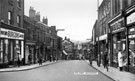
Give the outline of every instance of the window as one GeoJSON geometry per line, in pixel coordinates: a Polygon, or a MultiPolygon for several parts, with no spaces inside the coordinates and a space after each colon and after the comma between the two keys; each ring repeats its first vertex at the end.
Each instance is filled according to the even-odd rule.
{"type": "Polygon", "coordinates": [[[121,7],[119,6],[121,6],[120,1],[121,0],[113,0],[113,15],[115,15],[119,12],[121,7]]]}
{"type": "Polygon", "coordinates": [[[17,25],[20,26],[21,26],[20,20],[21,22],[21,18],[18,14],[17,19],[17,25]]]}
{"type": "Polygon", "coordinates": [[[31,33],[29,27],[27,30],[27,39],[30,40],[30,37],[31,33]]]}
{"type": "Polygon", "coordinates": [[[21,0],[17,0],[17,6],[20,7],[21,7],[21,0]]]}
{"type": "Polygon", "coordinates": [[[131,0],[128,0],[128,6],[132,5],[131,4],[131,0]]]}
{"type": "Polygon", "coordinates": [[[3,62],[3,40],[0,40],[0,63],[3,62]]]}
{"type": "Polygon", "coordinates": [[[8,23],[9,25],[12,24],[12,12],[10,10],[8,13],[8,23]]]}

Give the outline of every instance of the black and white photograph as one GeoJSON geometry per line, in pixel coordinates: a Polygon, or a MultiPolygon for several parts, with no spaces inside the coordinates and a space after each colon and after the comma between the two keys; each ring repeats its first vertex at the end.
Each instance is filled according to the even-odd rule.
{"type": "Polygon", "coordinates": [[[135,0],[0,0],[0,81],[134,81],[135,79],[135,0]]]}

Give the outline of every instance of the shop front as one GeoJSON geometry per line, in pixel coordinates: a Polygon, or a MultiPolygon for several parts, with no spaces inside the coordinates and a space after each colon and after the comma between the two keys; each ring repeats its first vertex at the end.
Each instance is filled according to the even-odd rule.
{"type": "Polygon", "coordinates": [[[110,59],[111,62],[111,65],[115,67],[118,67],[118,51],[121,50],[121,51],[126,53],[126,34],[125,36],[126,32],[126,28],[124,26],[124,16],[122,19],[121,17],[116,19],[110,24],[111,34],[112,38],[111,36],[111,42],[110,46],[112,47],[110,47],[111,53],[110,57],[111,61],[110,59]]]}
{"type": "Polygon", "coordinates": [[[102,58],[103,54],[105,54],[106,49],[107,50],[106,44],[107,46],[107,41],[108,35],[106,34],[99,37],[99,44],[98,42],[99,46],[98,53],[99,51],[98,58],[98,62],[99,64],[103,64],[103,60],[102,58]]]}
{"type": "Polygon", "coordinates": [[[36,63],[36,57],[37,59],[36,54],[36,42],[30,41],[26,41],[25,50],[25,60],[26,64],[31,64],[36,63]]]}
{"type": "Polygon", "coordinates": [[[24,56],[24,29],[21,29],[17,27],[11,26],[3,23],[1,24],[0,33],[0,67],[8,67],[10,65],[15,65],[16,63],[17,60],[18,62],[18,53],[22,54],[21,55],[21,58],[23,62],[24,56]],[[11,28],[13,29],[8,29],[11,28]]]}
{"type": "Polygon", "coordinates": [[[129,72],[135,73],[135,7],[130,7],[132,8],[127,9],[126,13],[127,17],[126,15],[127,22],[126,22],[128,30],[128,36],[129,48],[128,49],[129,53],[125,59],[126,61],[125,66],[126,64],[128,68],[127,68],[129,72]]]}

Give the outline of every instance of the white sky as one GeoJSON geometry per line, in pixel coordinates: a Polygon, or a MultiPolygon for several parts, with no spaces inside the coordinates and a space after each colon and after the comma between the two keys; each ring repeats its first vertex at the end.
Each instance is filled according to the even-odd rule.
{"type": "MultiPolygon", "coordinates": [[[[97,18],[97,0],[25,0],[25,15],[27,15],[28,17],[29,11],[30,6],[34,7],[35,10],[40,12],[41,18],[42,21],[43,16],[47,16],[48,20],[49,27],[50,26],[55,25],[57,29],[65,29],[65,31],[60,31],[59,30],[58,35],[64,38],[65,36],[71,39],[72,40],[80,41],[88,39],[90,39],[92,35],[92,29],[95,22],[97,18]]],[[[101,1],[103,0],[99,0],[101,1]]]]}

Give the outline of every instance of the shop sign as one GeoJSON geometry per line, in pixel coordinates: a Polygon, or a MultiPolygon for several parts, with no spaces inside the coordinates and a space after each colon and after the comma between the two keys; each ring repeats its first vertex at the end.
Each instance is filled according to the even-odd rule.
{"type": "Polygon", "coordinates": [[[135,22],[135,13],[132,14],[127,17],[127,25],[135,22]]]}
{"type": "Polygon", "coordinates": [[[135,35],[130,35],[127,37],[131,38],[135,38],[135,35]]]}
{"type": "Polygon", "coordinates": [[[131,35],[135,33],[135,28],[131,28],[130,30],[129,28],[129,35],[131,35]]]}
{"type": "Polygon", "coordinates": [[[122,18],[112,24],[111,25],[112,30],[113,32],[124,27],[124,18],[122,18]]]}
{"type": "Polygon", "coordinates": [[[11,30],[2,28],[0,28],[0,37],[3,38],[15,39],[24,40],[24,33],[11,30]]]}
{"type": "Polygon", "coordinates": [[[98,41],[98,39],[100,38],[96,37],[96,41],[98,41]]]}

